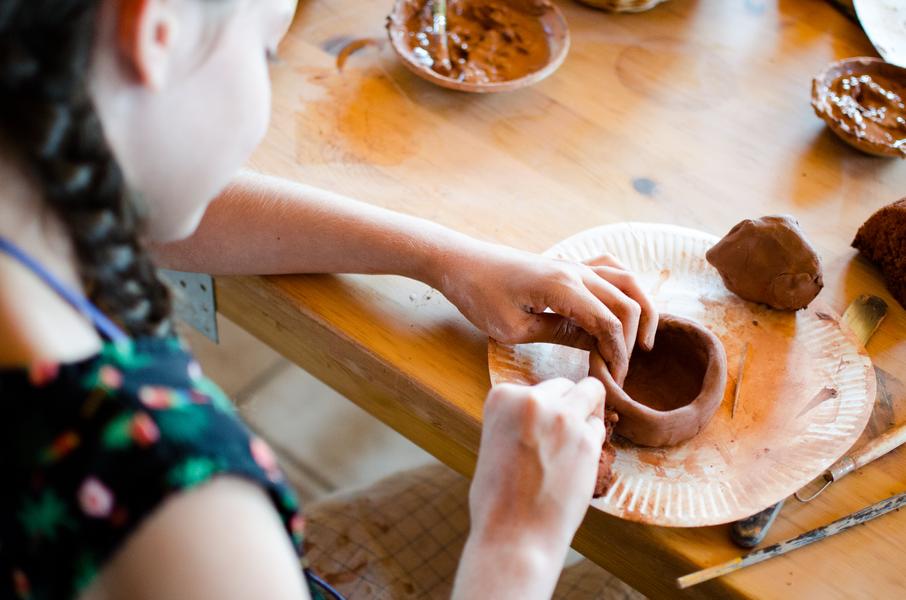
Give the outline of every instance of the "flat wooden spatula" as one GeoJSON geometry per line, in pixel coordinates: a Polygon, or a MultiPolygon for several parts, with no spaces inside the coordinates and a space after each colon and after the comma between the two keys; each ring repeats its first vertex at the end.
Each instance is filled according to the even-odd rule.
{"type": "MultiPolygon", "coordinates": [[[[888,307],[885,301],[879,297],[867,295],[861,295],[852,302],[843,314],[842,321],[855,335],[864,347],[886,317],[888,307]]],[[[744,548],[753,548],[763,541],[769,530],[784,504],[785,500],[781,501],[747,518],[734,522],[731,527],[731,538],[735,544],[744,548]]]]}

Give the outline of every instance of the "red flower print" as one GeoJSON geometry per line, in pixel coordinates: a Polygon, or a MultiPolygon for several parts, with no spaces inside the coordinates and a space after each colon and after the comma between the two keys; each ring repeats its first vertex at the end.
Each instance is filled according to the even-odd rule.
{"type": "Polygon", "coordinates": [[[13,569],[12,576],[14,588],[17,595],[20,599],[25,599],[30,597],[31,591],[30,583],[27,577],[23,571],[19,569],[13,569]]]}
{"type": "Polygon", "coordinates": [[[94,477],[89,477],[83,481],[78,492],[78,498],[81,509],[87,516],[98,518],[105,518],[111,514],[113,508],[114,500],[113,495],[107,487],[94,477]]]}
{"type": "Polygon", "coordinates": [[[290,521],[290,529],[292,533],[300,535],[304,532],[305,526],[305,518],[301,514],[297,513],[293,515],[290,521]]]}
{"type": "Polygon", "coordinates": [[[50,463],[58,461],[80,445],[80,437],[75,431],[67,431],[60,435],[42,452],[41,459],[43,463],[50,463]]]}
{"type": "Polygon", "coordinates": [[[153,386],[142,386],[139,391],[139,397],[142,403],[146,406],[153,409],[166,409],[172,406],[171,392],[168,388],[153,386]]]}
{"type": "Polygon", "coordinates": [[[110,390],[116,390],[122,385],[123,377],[119,370],[114,367],[106,365],[99,369],[98,376],[99,382],[105,387],[110,390]]]}
{"type": "Polygon", "coordinates": [[[159,429],[153,419],[147,413],[139,412],[133,417],[130,428],[131,436],[139,446],[146,447],[151,445],[159,439],[160,435],[159,429]]]}
{"type": "Polygon", "coordinates": [[[59,371],[59,363],[48,361],[39,361],[31,365],[29,372],[29,379],[31,384],[36,387],[42,387],[48,384],[57,378],[59,371]]]}
{"type": "Polygon", "coordinates": [[[269,445],[265,441],[258,437],[253,437],[250,442],[250,448],[251,454],[256,463],[266,472],[269,478],[273,481],[280,480],[282,476],[275,456],[269,445]]]}

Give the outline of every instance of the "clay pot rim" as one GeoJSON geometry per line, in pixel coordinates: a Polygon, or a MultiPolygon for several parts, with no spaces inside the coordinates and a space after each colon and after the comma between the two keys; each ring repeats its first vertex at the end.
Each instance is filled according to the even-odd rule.
{"type": "Polygon", "coordinates": [[[569,29],[564,16],[559,7],[551,2],[551,9],[539,18],[544,22],[551,51],[551,58],[545,67],[519,78],[503,82],[481,83],[458,81],[440,74],[414,60],[405,39],[406,28],[403,18],[403,6],[411,3],[415,0],[395,0],[393,8],[387,18],[386,29],[394,51],[401,60],[404,66],[419,77],[444,88],[466,92],[484,94],[512,91],[532,85],[548,77],[562,65],[569,51],[571,40],[569,29]]]}
{"type": "Polygon", "coordinates": [[[873,57],[854,57],[833,62],[826,66],[812,81],[811,103],[814,111],[838,137],[860,151],[876,156],[906,158],[906,147],[898,149],[886,144],[858,137],[842,128],[839,122],[832,116],[827,98],[830,84],[839,76],[846,73],[859,74],[880,73],[906,84],[906,69],[886,62],[881,59],[873,57]]]}
{"type": "Polygon", "coordinates": [[[635,400],[619,387],[614,390],[625,401],[633,406],[646,416],[656,418],[697,411],[697,405],[703,400],[709,398],[714,394],[723,395],[725,382],[715,377],[707,377],[708,373],[720,369],[722,345],[718,337],[711,331],[695,321],[688,319],[668,314],[660,314],[660,323],[666,328],[676,328],[677,325],[681,325],[704,342],[703,346],[707,347],[706,368],[702,377],[703,385],[697,396],[684,405],[670,410],[658,410],[635,400]]]}

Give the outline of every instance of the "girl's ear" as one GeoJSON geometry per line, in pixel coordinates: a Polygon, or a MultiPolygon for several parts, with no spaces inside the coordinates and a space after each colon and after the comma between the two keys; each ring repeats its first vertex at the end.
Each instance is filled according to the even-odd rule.
{"type": "Polygon", "coordinates": [[[173,56],[177,32],[177,20],[167,0],[121,0],[115,3],[119,6],[117,30],[117,40],[120,53],[127,66],[141,83],[155,90],[161,89],[165,84],[173,56]]]}

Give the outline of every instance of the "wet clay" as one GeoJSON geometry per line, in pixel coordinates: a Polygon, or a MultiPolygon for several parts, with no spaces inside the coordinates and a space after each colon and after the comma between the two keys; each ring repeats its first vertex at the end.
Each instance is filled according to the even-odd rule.
{"type": "Polygon", "coordinates": [[[590,374],[601,378],[607,390],[607,405],[620,416],[614,432],[638,444],[656,447],[674,445],[693,437],[709,422],[724,396],[727,377],[726,355],[722,344],[713,333],[693,321],[669,315],[661,315],[654,348],[648,353],[636,348],[631,358],[627,378],[622,390],[605,370],[590,374]]]}
{"type": "Polygon", "coordinates": [[[888,289],[900,304],[906,308],[906,197],[877,211],[860,227],[852,245],[866,257],[880,267],[888,289]]]}
{"type": "Polygon", "coordinates": [[[828,99],[831,115],[838,123],[841,129],[858,137],[899,149],[906,154],[906,107],[903,100],[906,90],[902,85],[883,75],[876,74],[842,74],[828,85],[828,99]]]}
{"type": "Polygon", "coordinates": [[[619,419],[617,413],[609,408],[606,408],[604,421],[605,427],[605,438],[600,456],[596,482],[594,493],[595,498],[602,496],[606,493],[612,483],[613,479],[612,466],[616,456],[616,449],[611,440],[615,426],[619,419]]]}
{"type": "Polygon", "coordinates": [[[450,62],[449,71],[438,59],[438,40],[434,33],[431,0],[415,0],[408,5],[410,13],[405,20],[409,47],[418,62],[440,74],[455,80],[476,83],[488,83],[514,80],[539,70],[549,64],[551,53],[548,38],[540,17],[552,8],[548,0],[448,0],[447,5],[447,34],[450,62]]]}
{"type": "Polygon", "coordinates": [[[764,217],[756,220],[747,219],[736,225],[729,233],[707,252],[707,259],[719,272],[727,288],[744,299],[754,302],[762,303],[779,310],[796,310],[804,308],[816,297],[823,287],[823,279],[820,259],[793,218],[785,215],[764,217]]]}

